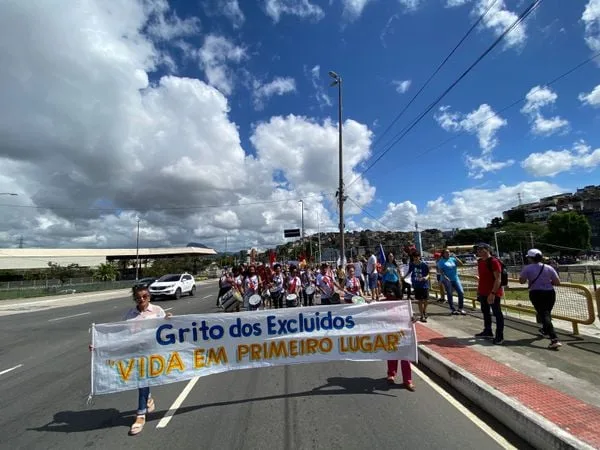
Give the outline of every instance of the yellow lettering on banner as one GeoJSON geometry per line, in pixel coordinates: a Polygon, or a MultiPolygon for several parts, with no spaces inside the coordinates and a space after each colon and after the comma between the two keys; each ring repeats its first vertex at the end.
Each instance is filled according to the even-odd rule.
{"type": "Polygon", "coordinates": [[[139,371],[139,378],[141,379],[146,378],[147,361],[145,357],[141,357],[138,359],[139,371]]]}
{"type": "Polygon", "coordinates": [[[168,361],[166,371],[167,376],[173,370],[177,370],[181,372],[185,371],[184,365],[182,361],[178,352],[174,350],[171,354],[168,361]]]}
{"type": "Polygon", "coordinates": [[[251,351],[250,349],[251,355],[250,360],[255,361],[260,360],[261,358],[261,354],[262,346],[259,344],[255,343],[250,345],[251,351]]]}
{"type": "Polygon", "coordinates": [[[285,342],[283,341],[280,341],[276,342],[271,342],[269,354],[264,356],[267,359],[273,359],[273,357],[278,357],[282,356],[287,358],[288,356],[287,347],[285,342]]]}
{"type": "Polygon", "coordinates": [[[243,359],[245,355],[249,354],[250,350],[250,346],[249,346],[245,344],[239,344],[237,348],[237,360],[238,362],[242,360],[243,359]]]}
{"type": "Polygon", "coordinates": [[[289,352],[290,356],[294,357],[298,356],[298,341],[294,340],[289,342],[289,352]]]}
{"type": "Polygon", "coordinates": [[[309,338],[308,340],[307,338],[307,353],[310,354],[314,354],[318,351],[317,350],[319,344],[319,342],[318,340],[313,338],[309,338]]]}
{"type": "Polygon", "coordinates": [[[149,377],[157,377],[163,372],[165,364],[165,358],[160,355],[151,355],[149,358],[149,377]]]}
{"type": "Polygon", "coordinates": [[[128,360],[126,368],[124,365],[124,361],[118,361],[117,364],[117,369],[122,381],[126,382],[129,381],[134,365],[135,361],[133,358],[128,360]]]}
{"type": "Polygon", "coordinates": [[[200,348],[195,350],[194,351],[194,369],[199,369],[204,367],[205,365],[205,357],[204,355],[205,349],[200,348]]]}
{"type": "Polygon", "coordinates": [[[393,333],[395,334],[391,334],[387,335],[387,346],[386,351],[390,352],[394,352],[397,351],[399,342],[400,341],[400,337],[398,333],[393,333]]]}
{"type": "Polygon", "coordinates": [[[228,359],[227,354],[224,347],[220,346],[216,351],[213,347],[208,350],[208,356],[206,366],[210,366],[212,364],[228,364],[228,359]]]}
{"type": "Polygon", "coordinates": [[[389,352],[393,352],[397,351],[400,340],[400,333],[391,333],[382,335],[378,334],[373,336],[368,335],[350,336],[341,336],[339,339],[339,345],[340,353],[376,353],[382,351],[389,352]]]}
{"type": "Polygon", "coordinates": [[[331,339],[329,338],[324,338],[319,341],[319,351],[322,353],[329,353],[333,347],[333,343],[331,339]]]}

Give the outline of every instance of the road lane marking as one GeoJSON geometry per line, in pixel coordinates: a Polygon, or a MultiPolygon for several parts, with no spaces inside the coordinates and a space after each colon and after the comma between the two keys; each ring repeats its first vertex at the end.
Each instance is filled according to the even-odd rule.
{"type": "Polygon", "coordinates": [[[501,447],[504,449],[512,450],[516,450],[516,447],[495,431],[486,423],[480,419],[461,403],[457,400],[445,390],[437,384],[428,376],[412,364],[412,371],[424,381],[435,391],[470,420],[501,447]]]}
{"type": "Polygon", "coordinates": [[[213,296],[214,295],[211,294],[207,295],[201,298],[205,299],[208,298],[209,298],[213,296]]]}
{"type": "Polygon", "coordinates": [[[2,371],[0,372],[0,376],[10,372],[19,368],[23,366],[23,364],[19,364],[19,365],[13,367],[2,371]]]}
{"type": "Polygon", "coordinates": [[[77,317],[92,314],[89,312],[83,312],[85,313],[81,313],[73,315],[67,316],[51,319],[48,320],[48,322],[60,321],[61,320],[77,317]]]}
{"type": "Polygon", "coordinates": [[[156,427],[157,429],[161,428],[165,428],[169,423],[177,410],[189,394],[197,382],[199,378],[198,376],[191,379],[186,386],[173,403],[170,408],[167,412],[159,422],[156,427]]]}

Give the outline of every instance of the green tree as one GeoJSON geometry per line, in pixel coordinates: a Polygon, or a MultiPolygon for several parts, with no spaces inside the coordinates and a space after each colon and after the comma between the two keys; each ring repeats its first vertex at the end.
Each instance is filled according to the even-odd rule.
{"type": "Polygon", "coordinates": [[[568,248],[560,249],[561,254],[576,254],[583,250],[587,250],[591,248],[591,228],[587,217],[576,212],[564,212],[562,213],[557,213],[551,216],[548,221],[548,231],[544,238],[544,243],[568,248]]]}
{"type": "Polygon", "coordinates": [[[494,228],[500,228],[503,226],[504,222],[504,221],[502,218],[498,217],[494,217],[491,221],[489,225],[489,227],[494,228]]]}
{"type": "Polygon", "coordinates": [[[480,242],[484,242],[491,243],[493,240],[494,230],[490,228],[475,228],[473,229],[465,229],[459,230],[449,241],[448,239],[447,245],[471,245],[480,242]]]}
{"type": "Polygon", "coordinates": [[[94,278],[100,281],[112,281],[116,280],[118,273],[118,269],[113,263],[107,262],[108,263],[103,263],[98,266],[94,272],[94,278]]]}
{"type": "Polygon", "coordinates": [[[521,223],[525,223],[526,221],[525,214],[525,210],[520,208],[519,209],[515,209],[507,211],[507,217],[506,222],[521,223]]]}

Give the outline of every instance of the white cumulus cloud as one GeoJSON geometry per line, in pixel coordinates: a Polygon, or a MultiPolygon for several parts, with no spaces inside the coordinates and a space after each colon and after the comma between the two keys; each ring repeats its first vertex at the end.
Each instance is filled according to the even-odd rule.
{"type": "Polygon", "coordinates": [[[585,29],[585,42],[591,50],[595,52],[600,51],[600,0],[589,0],[583,12],[581,20],[583,21],[585,29]]]}
{"type": "Polygon", "coordinates": [[[363,11],[367,4],[372,2],[374,0],[342,0],[343,8],[343,12],[342,14],[345,19],[350,22],[354,21],[362,15],[363,11]]]}
{"type": "Polygon", "coordinates": [[[276,77],[270,83],[262,84],[256,79],[253,84],[254,89],[253,94],[254,105],[256,109],[263,109],[265,101],[276,95],[281,96],[285,94],[291,93],[296,91],[296,83],[293,77],[276,77]]]}
{"type": "Polygon", "coordinates": [[[532,153],[526,159],[521,162],[521,166],[530,173],[536,176],[545,176],[552,177],[563,172],[567,172],[576,168],[581,169],[592,170],[600,165],[600,147],[594,150],[583,141],[576,142],[572,149],[551,150],[541,153],[532,153]]]}
{"type": "Polygon", "coordinates": [[[597,85],[591,92],[587,93],[581,93],[578,98],[583,103],[593,107],[600,107],[600,85],[597,85]]]}
{"type": "Polygon", "coordinates": [[[395,87],[396,91],[400,94],[407,92],[411,85],[411,80],[393,80],[392,83],[395,87]]]}
{"type": "MultiPolygon", "coordinates": [[[[500,36],[505,30],[517,20],[518,16],[516,13],[508,9],[504,0],[497,0],[485,16],[482,22],[483,26],[491,30],[496,36],[500,36]]],[[[513,47],[520,48],[525,44],[527,37],[527,24],[523,22],[504,37],[504,42],[506,47],[513,47]]],[[[490,0],[477,0],[473,10],[473,14],[480,17],[488,8],[490,4],[490,0]]]]}
{"type": "Polygon", "coordinates": [[[308,19],[318,21],[324,18],[325,14],[322,8],[308,0],[264,0],[264,8],[267,15],[275,22],[279,22],[282,15],[292,15],[304,19],[308,19]]]}
{"type": "Polygon", "coordinates": [[[198,52],[198,57],[208,82],[226,95],[230,95],[234,87],[234,75],[232,70],[229,65],[238,63],[247,57],[246,52],[244,48],[236,45],[225,37],[210,34],[205,37],[204,43],[198,52]]]}
{"type": "Polygon", "coordinates": [[[548,87],[538,85],[534,87],[527,93],[525,105],[522,107],[521,112],[529,117],[532,126],[531,130],[533,134],[537,135],[548,136],[559,132],[563,132],[567,130],[569,126],[569,121],[558,116],[548,118],[544,117],[540,111],[542,108],[550,106],[554,104],[558,98],[558,95],[548,87]]]}
{"type": "Polygon", "coordinates": [[[445,230],[460,228],[484,227],[495,217],[500,216],[502,212],[517,205],[519,193],[523,202],[533,202],[543,197],[569,191],[555,184],[539,181],[533,182],[523,182],[512,185],[502,185],[496,188],[471,188],[451,193],[448,198],[439,197],[429,201],[421,211],[414,203],[408,200],[389,203],[378,221],[367,218],[363,219],[363,227],[379,230],[383,228],[381,223],[394,230],[410,231],[414,230],[414,223],[418,222],[420,229],[435,228],[445,230]]]}
{"type": "Polygon", "coordinates": [[[499,142],[497,136],[497,132],[503,127],[507,125],[507,121],[496,114],[490,106],[486,104],[482,104],[475,110],[467,114],[455,113],[451,111],[449,106],[444,106],[440,107],[438,113],[434,116],[439,125],[446,131],[463,132],[476,135],[481,149],[481,155],[476,157],[468,155],[466,158],[466,163],[470,176],[477,179],[482,178],[485,173],[490,172],[494,172],[514,164],[514,160],[509,160],[501,162],[493,160],[492,152],[499,142]]]}

